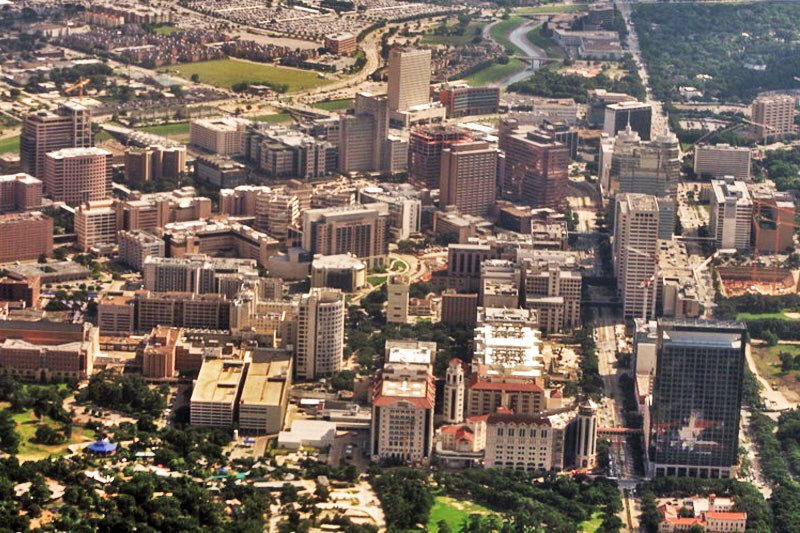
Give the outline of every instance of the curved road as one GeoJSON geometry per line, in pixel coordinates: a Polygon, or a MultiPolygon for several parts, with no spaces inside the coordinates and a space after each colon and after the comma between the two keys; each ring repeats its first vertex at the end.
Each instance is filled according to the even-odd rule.
{"type": "MultiPolygon", "coordinates": [[[[534,19],[514,29],[509,35],[509,39],[513,45],[522,50],[525,56],[542,62],[546,61],[548,57],[545,51],[539,47],[532,44],[527,38],[527,33],[535,27],[542,24],[542,21],[534,19]]],[[[512,84],[527,78],[541,67],[534,61],[523,70],[505,79],[500,82],[501,87],[506,87],[512,84]]]]}

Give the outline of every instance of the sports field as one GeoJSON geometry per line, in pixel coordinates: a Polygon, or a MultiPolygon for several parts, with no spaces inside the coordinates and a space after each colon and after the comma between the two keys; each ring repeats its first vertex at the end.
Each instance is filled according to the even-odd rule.
{"type": "Polygon", "coordinates": [[[311,89],[329,84],[332,80],[319,77],[318,73],[310,71],[251,62],[228,58],[226,59],[176,65],[164,68],[163,72],[174,72],[185,78],[189,79],[196,73],[199,77],[199,82],[230,89],[238,83],[247,82],[254,84],[286,84],[289,92],[294,92],[311,89]]]}

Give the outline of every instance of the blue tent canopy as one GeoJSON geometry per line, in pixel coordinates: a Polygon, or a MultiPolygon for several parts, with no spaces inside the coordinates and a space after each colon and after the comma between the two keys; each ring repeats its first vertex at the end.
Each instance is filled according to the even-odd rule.
{"type": "Polygon", "coordinates": [[[103,454],[107,454],[112,453],[116,450],[117,446],[116,444],[112,443],[106,439],[96,441],[87,447],[88,450],[94,453],[103,454]]]}

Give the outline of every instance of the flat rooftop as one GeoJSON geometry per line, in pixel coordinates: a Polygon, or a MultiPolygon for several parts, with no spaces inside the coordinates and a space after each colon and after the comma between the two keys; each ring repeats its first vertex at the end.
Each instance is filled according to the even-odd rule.
{"type": "Polygon", "coordinates": [[[244,365],[243,361],[235,361],[218,359],[204,360],[195,384],[191,399],[191,403],[221,403],[233,406],[243,374],[244,365]]]}
{"type": "Polygon", "coordinates": [[[242,390],[240,404],[245,405],[272,406],[280,405],[287,385],[288,377],[291,372],[291,359],[260,363],[250,363],[242,390]]]}

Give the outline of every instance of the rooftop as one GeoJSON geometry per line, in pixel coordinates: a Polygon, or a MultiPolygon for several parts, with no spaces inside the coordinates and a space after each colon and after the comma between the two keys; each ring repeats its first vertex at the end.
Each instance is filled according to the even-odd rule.
{"type": "Polygon", "coordinates": [[[291,371],[291,359],[259,363],[250,363],[243,387],[240,402],[242,404],[269,406],[280,404],[284,395],[284,390],[287,386],[287,381],[291,371]]]}
{"type": "Polygon", "coordinates": [[[238,387],[243,375],[244,362],[240,361],[231,361],[219,359],[213,359],[204,361],[196,381],[191,398],[191,402],[231,404],[231,408],[237,396],[238,387]]]}

